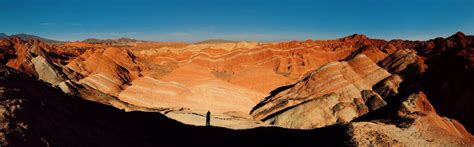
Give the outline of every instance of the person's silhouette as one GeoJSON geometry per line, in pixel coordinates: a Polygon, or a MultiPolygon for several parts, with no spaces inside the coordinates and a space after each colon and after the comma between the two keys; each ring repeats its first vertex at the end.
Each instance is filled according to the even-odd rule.
{"type": "Polygon", "coordinates": [[[209,110],[206,115],[206,126],[210,126],[210,116],[211,114],[209,110]]]}

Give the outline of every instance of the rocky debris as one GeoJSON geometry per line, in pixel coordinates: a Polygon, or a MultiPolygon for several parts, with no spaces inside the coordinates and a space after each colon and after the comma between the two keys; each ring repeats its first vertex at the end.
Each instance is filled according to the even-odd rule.
{"type": "Polygon", "coordinates": [[[398,117],[394,119],[381,120],[377,120],[366,122],[354,122],[349,125],[349,133],[351,137],[351,143],[357,146],[380,145],[390,145],[413,146],[421,145],[434,146],[470,146],[474,144],[474,137],[461,125],[455,120],[439,116],[426,98],[425,94],[422,92],[415,92],[407,97],[406,101],[403,101],[398,113],[398,117]],[[399,123],[403,121],[404,123],[399,123]]]}
{"type": "Polygon", "coordinates": [[[362,91],[361,92],[362,98],[366,101],[366,105],[367,105],[370,111],[373,111],[386,105],[388,104],[380,97],[380,95],[375,92],[371,90],[364,90],[362,91]]]}
{"type": "MultiPolygon", "coordinates": [[[[290,87],[272,94],[255,107],[251,113],[252,116],[256,119],[265,121],[275,115],[281,114],[288,109],[304,103],[311,100],[321,98],[321,96],[332,93],[337,94],[340,98],[336,101],[343,102],[353,102],[355,98],[362,98],[361,93],[362,90],[370,90],[374,84],[390,76],[390,74],[376,65],[373,61],[363,54],[360,54],[349,61],[337,62],[333,62],[323,66],[313,72],[305,78],[290,87]]],[[[326,107],[328,110],[338,103],[332,103],[329,105],[322,105],[319,107],[326,107]]],[[[351,109],[355,110],[353,114],[357,115],[357,105],[353,104],[351,109]]],[[[348,119],[341,119],[344,120],[350,120],[354,117],[345,117],[348,119]]],[[[324,126],[322,125],[312,125],[315,126],[324,126]]]]}

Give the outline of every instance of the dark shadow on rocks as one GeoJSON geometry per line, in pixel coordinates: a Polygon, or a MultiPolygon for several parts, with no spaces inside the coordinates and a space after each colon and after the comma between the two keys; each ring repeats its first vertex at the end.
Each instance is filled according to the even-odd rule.
{"type": "Polygon", "coordinates": [[[279,87],[271,91],[269,95],[263,99],[263,100],[253,107],[251,111],[250,110],[250,115],[253,112],[258,108],[266,104],[267,100],[272,97],[273,97],[277,94],[290,88],[294,86],[296,83],[292,84],[279,87]]]}
{"type": "Polygon", "coordinates": [[[386,119],[398,119],[397,115],[403,101],[405,101],[409,95],[418,91],[421,91],[422,89],[421,85],[419,83],[419,79],[425,75],[422,72],[421,74],[408,78],[402,81],[398,89],[399,93],[391,97],[384,99],[386,101],[387,105],[376,110],[370,112],[364,115],[353,120],[353,121],[357,122],[362,121],[379,120],[386,119]]]}
{"type": "Polygon", "coordinates": [[[347,127],[342,125],[337,125],[319,129],[305,130],[298,130],[273,127],[266,127],[242,130],[234,130],[217,127],[201,127],[182,124],[159,113],[147,112],[125,112],[110,106],[84,100],[78,97],[72,97],[64,94],[58,89],[6,67],[0,64],[0,105],[4,108],[0,118],[2,122],[8,122],[7,126],[3,128],[6,137],[1,145],[14,146],[301,146],[306,145],[329,146],[343,146],[349,139],[346,133],[347,127]]]}
{"type": "Polygon", "coordinates": [[[468,131],[473,132],[474,130],[474,117],[471,117],[474,112],[474,60],[471,59],[474,55],[474,36],[467,36],[459,32],[454,35],[445,39],[439,39],[429,40],[435,46],[429,49],[431,52],[430,56],[424,63],[428,66],[423,82],[423,89],[432,104],[440,115],[455,119],[462,123],[468,131]]]}

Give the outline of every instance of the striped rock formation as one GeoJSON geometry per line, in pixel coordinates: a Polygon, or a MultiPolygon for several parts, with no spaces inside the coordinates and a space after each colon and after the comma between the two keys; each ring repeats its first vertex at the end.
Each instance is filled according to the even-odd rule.
{"type": "MultiPolygon", "coordinates": [[[[334,40],[313,40],[270,43],[250,42],[205,42],[194,44],[179,42],[152,42],[127,39],[109,40],[89,40],[85,42],[68,42],[61,44],[49,44],[36,40],[27,41],[16,38],[0,39],[0,98],[3,102],[0,107],[2,123],[15,125],[4,125],[0,132],[0,143],[22,143],[33,140],[40,144],[46,139],[70,145],[72,141],[80,143],[101,131],[105,133],[94,138],[109,138],[108,143],[117,139],[108,137],[125,127],[128,133],[122,133],[124,141],[148,143],[156,138],[156,133],[169,126],[155,120],[154,116],[164,116],[194,126],[180,125],[170,129],[180,137],[190,131],[175,132],[181,127],[186,126],[194,129],[205,124],[207,110],[211,112],[212,126],[236,129],[245,129],[266,126],[284,127],[289,129],[271,127],[236,131],[220,128],[216,130],[238,133],[231,137],[216,132],[214,136],[237,138],[260,131],[275,140],[275,132],[267,130],[280,130],[293,141],[293,135],[299,134],[305,140],[336,138],[342,142],[346,141],[361,146],[374,145],[416,145],[420,144],[448,146],[468,146],[473,144],[471,117],[473,84],[473,37],[458,33],[450,37],[424,41],[393,40],[389,41],[373,39],[357,34],[334,40]],[[149,134],[145,141],[135,135],[146,130],[149,134]],[[45,136],[37,136],[57,129],[65,134],[49,133],[45,136]],[[90,127],[100,131],[87,131],[90,127]],[[103,128],[104,124],[112,126],[103,128]],[[305,133],[322,135],[314,136],[305,133]],[[83,119],[70,119],[78,117],[83,119]],[[64,128],[56,126],[69,126],[64,128]]],[[[250,135],[253,140],[265,141],[269,139],[257,139],[250,135]]]]}
{"type": "MultiPolygon", "coordinates": [[[[0,61],[8,66],[29,74],[39,79],[52,84],[71,95],[79,95],[85,99],[95,101],[129,111],[160,111],[171,117],[192,123],[202,119],[200,112],[212,111],[216,118],[227,118],[234,117],[226,114],[239,114],[240,120],[247,120],[249,112],[257,122],[261,120],[285,127],[296,128],[305,128],[320,127],[340,122],[346,122],[386,105],[399,93],[400,85],[405,79],[418,78],[425,72],[432,76],[419,81],[443,81],[432,79],[442,78],[437,72],[439,62],[460,56],[470,61],[472,44],[472,38],[459,33],[449,38],[431,40],[423,42],[399,40],[388,41],[368,38],[357,34],[334,40],[312,40],[269,43],[253,42],[225,42],[192,44],[180,42],[157,42],[135,41],[128,43],[105,43],[69,42],[53,45],[34,40],[28,41],[13,38],[0,40],[0,61]],[[321,105],[326,112],[320,114],[330,114],[319,124],[298,124],[291,117],[301,113],[300,119],[321,105]],[[461,49],[456,55],[438,59],[431,56],[449,55],[443,52],[461,49]]],[[[427,84],[429,97],[437,97],[435,108],[441,101],[451,103],[451,107],[441,109],[441,114],[455,107],[456,101],[451,102],[450,98],[442,99],[434,93],[440,91],[446,96],[469,98],[471,85],[464,81],[465,86],[446,91],[438,90],[444,83],[427,84]],[[463,90],[456,95],[456,89],[463,90]]],[[[465,65],[459,64],[454,71],[465,79],[469,79],[469,72],[462,72],[465,65]]],[[[456,84],[458,79],[448,79],[447,84],[456,84]]],[[[470,111],[467,104],[462,107],[466,112],[470,111]]]]}
{"type": "Polygon", "coordinates": [[[360,105],[364,104],[367,100],[359,100],[365,97],[360,93],[364,90],[371,90],[373,85],[390,76],[388,72],[378,66],[369,58],[363,54],[359,54],[349,61],[333,62],[327,64],[312,72],[305,78],[281,91],[276,91],[270,96],[266,98],[261,102],[252,110],[251,114],[256,119],[266,121],[280,126],[292,128],[318,128],[333,124],[337,122],[347,122],[363,114],[359,114],[360,109],[364,109],[360,105]]]}

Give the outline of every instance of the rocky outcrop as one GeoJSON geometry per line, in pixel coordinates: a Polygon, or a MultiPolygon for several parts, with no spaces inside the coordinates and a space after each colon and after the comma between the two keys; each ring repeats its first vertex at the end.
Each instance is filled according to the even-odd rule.
{"type": "Polygon", "coordinates": [[[66,66],[76,72],[81,74],[84,78],[79,80],[80,83],[84,84],[99,90],[105,93],[110,94],[114,96],[118,96],[118,93],[123,90],[125,84],[129,83],[133,80],[139,77],[141,69],[139,64],[135,61],[135,57],[130,51],[118,49],[119,48],[110,47],[110,48],[94,50],[89,50],[77,58],[74,59],[69,63],[66,66]]]}
{"type": "MultiPolygon", "coordinates": [[[[296,112],[306,111],[307,107],[314,108],[314,106],[323,107],[329,111],[315,111],[312,113],[321,113],[317,115],[324,115],[328,113],[333,114],[333,108],[336,104],[340,104],[335,111],[342,111],[348,114],[338,114],[345,117],[341,119],[344,123],[358,116],[357,104],[349,104],[355,102],[354,98],[362,98],[361,91],[366,90],[370,90],[374,84],[391,75],[376,65],[373,61],[363,54],[360,54],[349,61],[329,63],[314,71],[302,80],[287,88],[281,91],[277,91],[258,104],[251,112],[252,116],[256,119],[268,121],[278,118],[280,114],[284,115],[296,112]],[[326,97],[320,97],[329,93],[334,93],[338,96],[326,97]],[[324,100],[316,100],[321,98],[324,100]],[[344,102],[350,102],[347,104],[344,102]]],[[[309,128],[320,127],[336,123],[335,117],[326,121],[331,123],[324,123],[319,120],[304,120],[310,124],[313,122],[321,123],[324,125],[310,125],[309,128]]],[[[371,106],[375,107],[379,107],[378,99],[370,98],[371,106]]],[[[288,121],[299,121],[298,118],[288,115],[288,121]]],[[[272,121],[277,124],[280,121],[272,121]]]]}
{"type": "Polygon", "coordinates": [[[31,60],[33,57],[30,52],[30,50],[34,48],[30,43],[22,41],[21,39],[17,38],[13,38],[11,39],[2,39],[1,43],[2,45],[1,49],[3,50],[3,60],[7,63],[3,63],[8,66],[32,75],[36,76],[36,72],[33,67],[31,60]]]}
{"type": "Polygon", "coordinates": [[[359,115],[357,110],[357,106],[351,101],[347,99],[343,99],[338,95],[333,93],[309,101],[298,105],[269,118],[265,119],[268,123],[282,127],[288,128],[299,129],[306,129],[319,128],[334,124],[338,122],[346,123],[355,118],[359,115]]]}
{"type": "Polygon", "coordinates": [[[61,72],[61,69],[57,69],[57,67],[51,63],[47,61],[47,59],[41,56],[37,56],[31,60],[34,66],[34,68],[38,76],[38,78],[46,82],[53,84],[57,84],[65,80],[66,80],[65,75],[61,72]]]}
{"type": "Polygon", "coordinates": [[[382,120],[366,122],[354,122],[349,125],[349,133],[351,137],[351,143],[358,146],[379,145],[383,146],[388,145],[415,146],[419,145],[436,146],[470,146],[474,144],[474,137],[459,123],[455,120],[439,116],[427,99],[423,92],[417,92],[408,96],[406,100],[402,103],[398,112],[398,118],[390,120],[382,120]]]}
{"type": "Polygon", "coordinates": [[[398,90],[399,86],[402,81],[402,78],[396,74],[394,74],[392,75],[373,86],[373,90],[378,94],[384,99],[392,97],[398,94],[398,90]]]}
{"type": "Polygon", "coordinates": [[[415,62],[417,57],[416,51],[409,49],[402,49],[398,50],[389,56],[379,63],[380,66],[388,71],[393,74],[398,74],[404,70],[407,66],[415,62]]]}
{"type": "Polygon", "coordinates": [[[41,72],[41,77],[46,81],[50,81],[56,83],[63,80],[64,76],[70,76],[68,75],[62,75],[62,72],[67,72],[68,69],[64,69],[63,67],[59,67],[63,62],[68,60],[80,54],[83,50],[75,48],[69,48],[65,49],[61,47],[54,45],[47,44],[43,42],[37,40],[33,40],[25,41],[15,37],[9,39],[4,39],[0,40],[0,53],[3,58],[3,64],[18,70],[39,78],[38,72],[41,72]],[[46,75],[51,74],[53,75],[46,75]]]}
{"type": "Polygon", "coordinates": [[[371,90],[364,90],[362,91],[361,92],[362,98],[365,102],[370,111],[373,111],[382,107],[386,105],[388,105],[387,104],[381,96],[375,92],[371,90]]]}

